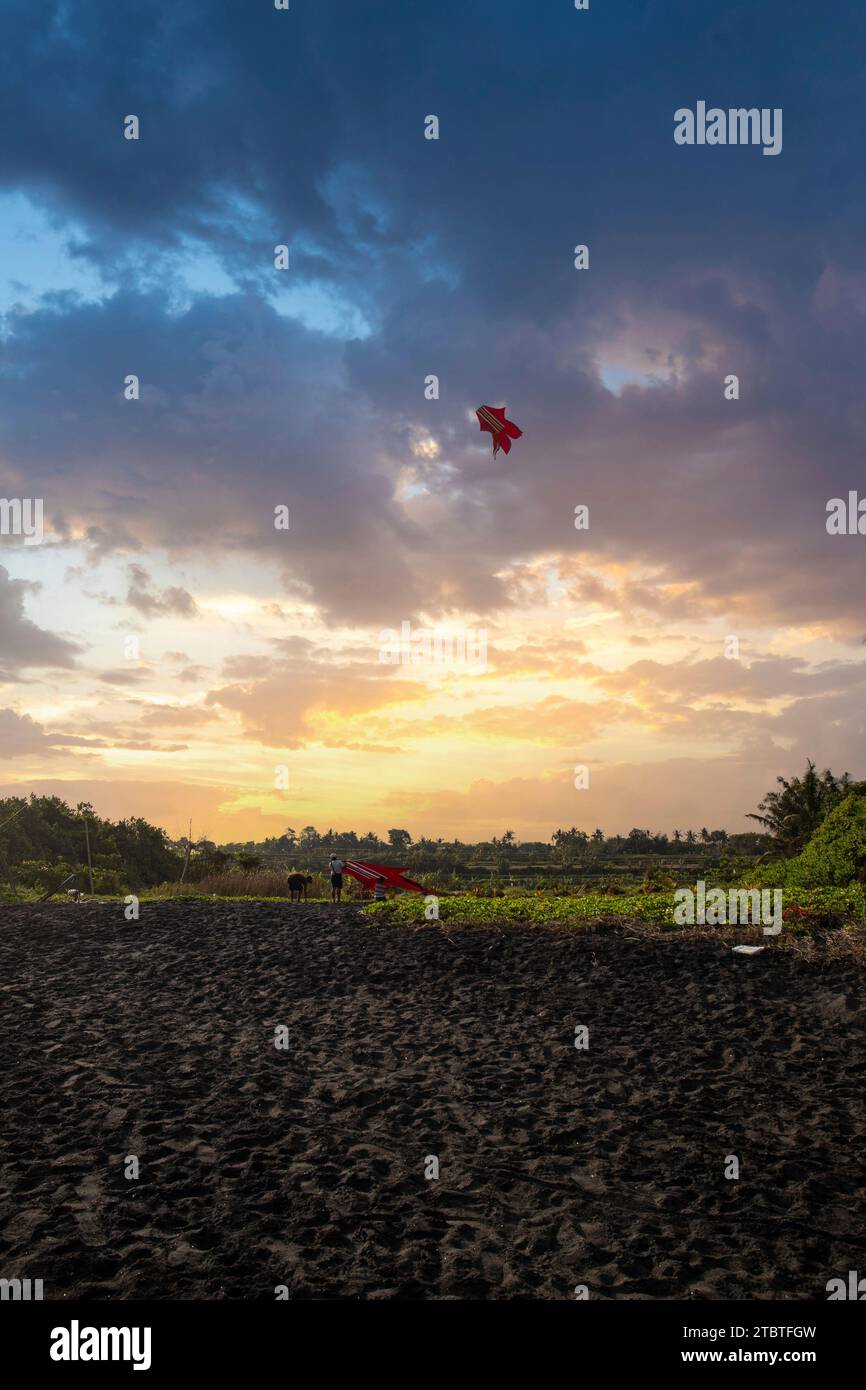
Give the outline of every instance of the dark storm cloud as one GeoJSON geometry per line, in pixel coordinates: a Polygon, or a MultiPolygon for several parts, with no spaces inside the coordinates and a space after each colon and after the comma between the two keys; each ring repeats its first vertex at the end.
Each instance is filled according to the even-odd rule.
{"type": "Polygon", "coordinates": [[[58,296],[38,313],[9,318],[2,394],[4,456],[43,481],[49,510],[87,530],[100,554],[141,544],[240,549],[281,563],[289,590],[347,621],[383,621],[462,604],[483,612],[509,601],[497,571],[512,557],[560,551],[642,560],[666,579],[690,583],[710,609],[770,623],[821,619],[853,638],[863,603],[861,538],[826,536],[824,503],[858,485],[866,423],[859,384],[866,340],[866,215],[859,157],[864,130],[858,55],[866,28],[863,7],[727,3],[710,23],[705,8],[680,0],[663,7],[635,2],[579,15],[565,3],[510,7],[480,0],[350,7],[333,0],[284,12],[226,3],[61,7],[46,17],[20,1],[6,6],[0,120],[17,132],[0,153],[0,181],[24,189],[80,228],[76,249],[122,288],[102,306],[58,296]],[[754,149],[681,149],[673,143],[673,110],[698,100],[785,108],[785,150],[771,161],[754,149]],[[293,248],[288,284],[322,287],[365,316],[372,332],[349,343],[305,329],[274,310],[273,244],[293,248]],[[482,400],[506,401],[526,434],[509,458],[494,461],[465,413],[482,400]],[[426,491],[408,515],[391,500],[397,465],[409,462],[413,426],[437,438],[440,456],[417,465],[426,491]],[[206,279],[211,262],[234,280],[238,293],[218,299],[179,293],[178,255],[190,251],[206,279]],[[659,376],[659,384],[613,396],[602,387],[596,364],[625,354],[659,376]],[[591,531],[581,540],[570,523],[576,502],[590,505],[591,531]],[[123,141],[120,122],[131,111],[141,118],[141,140],[123,141]],[[141,375],[141,401],[122,400],[125,373],[141,375]],[[274,532],[273,507],[291,506],[292,531],[274,532]],[[722,400],[726,373],[741,376],[741,401],[722,400]],[[591,270],[572,269],[575,243],[590,244],[591,270]],[[428,112],[443,122],[438,143],[421,139],[428,112]],[[441,401],[423,400],[424,376],[440,375],[441,401]]]}

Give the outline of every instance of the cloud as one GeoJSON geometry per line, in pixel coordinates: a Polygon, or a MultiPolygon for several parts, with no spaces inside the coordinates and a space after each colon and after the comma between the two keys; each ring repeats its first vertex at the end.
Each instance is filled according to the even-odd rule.
{"type": "Polygon", "coordinates": [[[149,678],[152,673],[147,667],[131,666],[127,669],[121,668],[100,672],[99,679],[108,685],[121,686],[134,685],[149,678]]]}
{"type": "Polygon", "coordinates": [[[198,609],[194,599],[185,588],[170,585],[161,591],[154,591],[150,575],[141,565],[132,564],[127,567],[130,581],[126,599],[127,604],[147,616],[168,615],[184,618],[193,618],[198,616],[198,609]]]}
{"type": "Polygon", "coordinates": [[[161,704],[146,706],[142,711],[139,722],[142,726],[156,728],[166,727],[192,730],[218,720],[220,716],[215,709],[198,706],[161,704]]]}
{"type": "Polygon", "coordinates": [[[807,696],[816,697],[840,692],[861,690],[866,683],[866,662],[827,661],[814,666],[797,657],[758,657],[751,659],[727,659],[720,656],[706,660],[663,663],[651,660],[637,661],[616,672],[592,670],[589,678],[611,693],[645,695],[657,706],[669,700],[682,703],[713,698],[761,704],[786,698],[807,696]]]}
{"type": "Polygon", "coordinates": [[[378,676],[366,675],[350,669],[341,675],[328,675],[312,672],[305,675],[277,674],[250,683],[225,686],[211,691],[206,698],[208,703],[239,714],[246,735],[269,747],[297,748],[316,741],[343,747],[346,722],[361,714],[366,715],[393,705],[419,698],[419,687],[412,682],[390,679],[384,683],[378,676]]]}
{"type": "MultiPolygon", "coordinates": [[[[119,7],[60,6],[34,27],[29,0],[8,0],[0,65],[0,118],[18,137],[0,148],[0,187],[15,191],[19,231],[5,242],[0,400],[3,488],[42,494],[53,532],[28,574],[55,549],[70,550],[69,586],[104,565],[120,571],[129,618],[178,624],[171,665],[115,669],[95,632],[96,676],[122,706],[105,731],[134,744],[161,716],[130,720],[121,695],[149,681],[203,695],[225,726],[267,746],[384,749],[431,737],[456,761],[472,741],[569,749],[579,734],[608,763],[616,739],[696,788],[690,764],[661,760],[659,745],[706,753],[705,797],[714,798],[720,746],[743,772],[811,746],[853,762],[863,676],[858,662],[804,660],[810,643],[857,645],[865,628],[864,538],[826,535],[825,502],[859,486],[866,431],[861,379],[866,337],[859,133],[846,116],[861,84],[851,7],[811,7],[780,47],[774,6],[750,20],[750,69],[787,113],[785,154],[771,161],[750,150],[678,150],[671,135],[685,70],[724,100],[745,6],[726,5],[708,44],[705,14],[684,0],[620,26],[584,25],[567,6],[510,6],[491,28],[487,0],[441,0],[433,25],[421,7],[385,0],[344,24],[344,7],[320,0],[312,27],[267,8],[177,0],[163,16],[142,0],[119,7]],[[370,632],[404,621],[490,627],[490,671],[470,689],[455,679],[447,691],[372,668],[370,632]],[[481,401],[507,405],[524,432],[509,456],[494,458],[471,413],[481,401]],[[208,607],[210,574],[219,570],[260,605],[247,620],[208,607]],[[262,643],[277,620],[286,644],[229,654],[231,631],[262,643]],[[124,108],[141,116],[142,140],[123,140],[116,74],[123,73],[124,108]],[[726,633],[741,634],[742,663],[716,656],[726,633]],[[590,244],[590,271],[572,269],[575,241],[590,244]],[[610,69],[620,72],[628,100],[610,104],[610,69]],[[423,140],[423,116],[440,114],[441,140],[423,140]],[[290,270],[274,270],[273,247],[290,245],[290,270]],[[140,377],[140,400],[123,398],[128,372],[140,377]],[[723,398],[727,374],[739,375],[740,400],[723,398]],[[589,531],[573,529],[576,505],[589,507],[589,531]],[[68,118],[57,123],[52,97],[63,88],[68,118]],[[297,131],[290,174],[286,179],[286,132],[297,131]],[[290,530],[273,526],[279,506],[290,508],[290,530]],[[428,401],[423,384],[435,372],[441,392],[428,401]],[[808,111],[800,78],[810,68],[808,111]]],[[[81,648],[24,617],[33,582],[0,573],[0,676],[77,667],[81,648]]],[[[554,796],[558,783],[527,778],[527,796],[554,796]]],[[[624,775],[609,782],[630,805],[636,788],[624,775]]]]}
{"type": "Polygon", "coordinates": [[[174,837],[186,835],[189,817],[193,819],[193,836],[222,839],[249,838],[245,830],[254,824],[257,837],[281,833],[289,819],[286,814],[263,815],[239,804],[241,794],[229,783],[220,781],[197,783],[190,779],[145,779],[126,776],[100,776],[61,778],[33,777],[24,782],[6,782],[0,789],[0,797],[19,796],[24,792],[38,796],[58,796],[72,807],[81,801],[90,801],[98,815],[114,819],[137,815],[165,829],[174,837]]]}
{"type": "MultiPolygon", "coordinates": [[[[102,299],[57,295],[9,318],[4,406],[9,458],[29,476],[44,476],[58,526],[86,539],[95,556],[163,545],[173,553],[235,551],[280,570],[287,593],[311,598],[332,621],[397,623],[423,612],[509,612],[510,598],[499,572],[518,555],[568,554],[583,544],[570,523],[576,501],[589,505],[594,554],[656,569],[657,583],[627,587],[620,600],[659,619],[726,612],[773,622],[825,619],[851,634],[864,600],[858,544],[825,535],[824,501],[854,485],[866,420],[857,405],[866,316],[845,209],[856,211],[859,193],[842,157],[835,167],[832,223],[799,196],[804,180],[820,186],[826,169],[819,145],[800,142],[796,160],[759,161],[725,150],[701,161],[673,145],[671,51],[701,40],[701,23],[681,4],[661,22],[593,37],[593,59],[574,81],[574,19],[515,11],[498,30],[494,48],[513,69],[507,101],[493,103],[469,76],[479,4],[444,0],[435,33],[403,5],[386,2],[349,37],[334,8],[320,7],[315,33],[294,31],[291,55],[274,43],[277,15],[216,13],[186,0],[159,29],[141,6],[100,22],[71,13],[36,45],[22,7],[13,5],[5,100],[22,133],[0,170],[52,210],[58,236],[107,279],[102,299]],[[595,189],[592,270],[574,273],[565,229],[586,223],[581,193],[555,177],[571,156],[571,132],[592,124],[604,99],[605,53],[630,72],[632,106],[585,153],[585,177],[595,189]],[[480,399],[507,399],[525,430],[518,448],[496,460],[466,418],[480,399]],[[45,97],[72,55],[86,99],[67,128],[45,137],[45,97]],[[119,60],[142,104],[143,139],[122,140],[110,76],[119,60]],[[489,182],[514,190],[492,243],[487,205],[475,195],[480,163],[489,182]],[[448,93],[440,142],[423,141],[418,91],[448,93]],[[336,332],[315,306],[340,302],[369,325],[362,336],[336,332]],[[283,130],[319,111],[285,184],[283,130]],[[649,384],[608,392],[598,369],[639,366],[649,384]],[[291,240],[291,270],[281,278],[269,253],[279,234],[291,240]],[[140,375],[141,400],[123,400],[121,362],[140,375]],[[57,412],[37,410],[44,379],[59,382],[57,412]],[[735,368],[743,381],[740,401],[723,400],[722,376],[735,368]],[[438,402],[424,400],[424,376],[435,368],[443,387],[438,402]],[[640,198],[642,256],[633,255],[633,200],[640,198]],[[273,507],[290,505],[292,530],[275,532],[273,507]],[[407,468],[424,490],[400,498],[407,468]],[[543,70],[550,103],[538,108],[537,72],[543,70]],[[357,146],[357,110],[368,113],[363,148],[357,146]],[[413,51],[411,72],[392,60],[394,51],[413,51]],[[428,459],[414,456],[418,438],[434,440],[428,459]],[[45,468],[62,447],[64,477],[45,468]],[[777,257],[780,226],[791,250],[777,257]]],[[[132,586],[132,603],[145,613],[183,611],[186,594],[132,586]]],[[[764,77],[795,105],[799,89],[765,34],[764,77]]],[[[833,109],[839,71],[814,73],[816,109],[833,109]]],[[[797,44],[844,33],[843,19],[823,17],[826,28],[798,31],[797,44]]],[[[705,79],[725,84],[725,66],[711,54],[705,79]]]]}
{"type": "Polygon", "coordinates": [[[558,696],[551,696],[539,702],[511,703],[474,709],[462,715],[441,715],[402,720],[391,717],[386,720],[373,716],[371,727],[381,735],[388,734],[401,740],[442,738],[446,740],[458,735],[468,735],[479,740],[490,739],[566,748],[581,746],[615,724],[647,722],[640,709],[617,701],[585,702],[558,696]]]}
{"type": "Polygon", "coordinates": [[[0,756],[10,758],[51,753],[58,749],[74,747],[99,747],[99,740],[76,735],[65,735],[58,733],[47,733],[42,725],[27,715],[19,715],[10,708],[1,708],[0,713],[0,756]]]}
{"type": "Polygon", "coordinates": [[[75,659],[83,650],[80,645],[40,628],[25,616],[24,610],[26,594],[38,592],[41,586],[31,581],[12,579],[6,569],[0,565],[0,680],[16,680],[23,671],[35,669],[71,669],[77,664],[75,659]]]}
{"type": "Polygon", "coordinates": [[[679,758],[639,764],[591,765],[589,790],[575,790],[572,769],[552,769],[542,776],[476,780],[466,791],[414,789],[390,799],[391,808],[413,813],[415,827],[449,825],[460,838],[487,839],[509,827],[521,838],[548,840],[557,826],[573,825],[590,833],[599,826],[608,834],[625,833],[634,826],[670,831],[705,824],[734,831],[754,828],[746,817],[774,782],[778,764],[772,760],[688,759],[679,758]],[[708,779],[713,787],[709,800],[706,791],[708,779]]]}

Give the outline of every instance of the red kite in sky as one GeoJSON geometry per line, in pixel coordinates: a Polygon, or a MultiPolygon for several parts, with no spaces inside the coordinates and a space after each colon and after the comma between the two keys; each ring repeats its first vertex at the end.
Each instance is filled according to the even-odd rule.
{"type": "Polygon", "coordinates": [[[506,418],[505,409],[482,405],[476,412],[481,431],[489,431],[493,435],[494,445],[493,453],[495,458],[500,448],[507,454],[511,448],[511,440],[521,437],[522,431],[513,423],[506,418]]]}
{"type": "Polygon", "coordinates": [[[388,886],[400,888],[408,891],[421,892],[425,891],[421,885],[414,881],[405,877],[401,869],[360,861],[345,860],[344,865],[344,871],[361,882],[367,891],[372,892],[375,886],[376,881],[380,876],[384,878],[388,886]]]}

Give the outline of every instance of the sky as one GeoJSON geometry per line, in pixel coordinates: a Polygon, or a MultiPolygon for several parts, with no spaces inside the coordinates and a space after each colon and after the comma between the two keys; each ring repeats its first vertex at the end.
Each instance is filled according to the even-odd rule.
{"type": "Polygon", "coordinates": [[[866,488],[866,198],[862,173],[866,12],[859,3],[596,0],[579,12],[569,0],[295,1],[280,11],[267,0],[94,0],[88,5],[5,0],[0,30],[0,498],[43,500],[43,540],[0,534],[0,794],[56,794],[112,817],[142,815],[175,834],[248,841],[306,825],[477,840],[504,833],[546,841],[556,827],[744,830],[763,793],[807,761],[864,777],[864,535],[828,533],[827,503],[866,488]],[[674,113],[698,104],[783,111],[783,148],[677,144],[674,113]],[[496,457],[474,414],[480,403],[505,408],[524,435],[496,457]]]}

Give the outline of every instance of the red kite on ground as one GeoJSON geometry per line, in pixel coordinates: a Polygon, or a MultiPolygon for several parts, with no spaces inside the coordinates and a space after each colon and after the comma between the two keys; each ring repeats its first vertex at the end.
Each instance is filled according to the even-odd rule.
{"type": "Polygon", "coordinates": [[[500,448],[507,454],[511,448],[511,440],[521,437],[522,431],[512,422],[506,418],[505,409],[482,405],[476,412],[481,431],[489,431],[493,435],[494,445],[493,453],[495,458],[500,448]]]}
{"type": "Polygon", "coordinates": [[[380,876],[384,878],[388,886],[399,888],[409,891],[424,893],[425,889],[414,881],[405,877],[401,869],[364,862],[345,860],[344,871],[359,881],[369,893],[373,891],[376,881],[380,876]]]}

